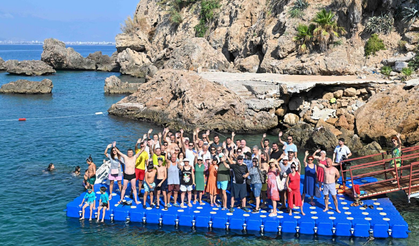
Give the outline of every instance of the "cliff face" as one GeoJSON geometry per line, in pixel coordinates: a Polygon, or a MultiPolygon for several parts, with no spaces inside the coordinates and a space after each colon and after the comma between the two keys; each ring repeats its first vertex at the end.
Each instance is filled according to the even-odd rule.
{"type": "MultiPolygon", "coordinates": [[[[219,7],[213,9],[213,18],[205,22],[206,32],[201,33],[202,38],[197,38],[196,26],[202,22],[202,0],[185,0],[177,8],[178,20],[173,20],[173,0],[141,0],[137,7],[134,17],[134,31],[117,35],[116,42],[120,57],[126,57],[129,52],[133,58],[136,67],[146,66],[141,76],[153,75],[156,68],[182,69],[198,71],[202,70],[258,72],[292,74],[307,74],[340,75],[360,73],[368,73],[381,67],[381,60],[389,58],[399,52],[403,53],[413,49],[417,41],[416,24],[408,26],[397,19],[390,33],[378,35],[384,42],[386,50],[378,51],[376,55],[369,58],[364,57],[364,46],[371,34],[365,31],[365,24],[374,13],[385,13],[395,17],[398,8],[412,4],[408,1],[381,0],[377,1],[347,0],[307,0],[308,7],[302,11],[302,17],[292,18],[289,13],[296,1],[282,0],[219,0],[219,7]],[[343,27],[345,35],[339,37],[325,49],[320,49],[315,45],[306,53],[299,55],[296,42],[292,40],[296,36],[298,24],[309,25],[315,16],[321,9],[331,10],[338,25],[343,27]],[[402,50],[398,50],[402,39],[406,41],[403,45],[402,50]]],[[[127,68],[123,73],[138,76],[127,68]]]]}

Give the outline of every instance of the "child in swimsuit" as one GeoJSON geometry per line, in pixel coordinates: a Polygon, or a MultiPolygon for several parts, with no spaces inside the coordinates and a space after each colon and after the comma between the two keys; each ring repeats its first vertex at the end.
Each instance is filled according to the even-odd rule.
{"type": "Polygon", "coordinates": [[[153,196],[154,192],[155,184],[156,169],[154,169],[154,165],[152,161],[150,161],[147,167],[147,171],[145,175],[144,189],[145,191],[144,196],[143,207],[145,210],[146,206],[146,202],[148,194],[149,192],[150,194],[150,207],[153,208],[154,208],[155,205],[153,201],[153,196]]]}
{"type": "Polygon", "coordinates": [[[103,209],[103,213],[101,222],[104,222],[105,213],[105,209],[108,210],[109,210],[109,197],[106,191],[107,190],[106,187],[101,187],[100,190],[101,194],[100,198],[99,203],[100,204],[98,208],[97,222],[99,222],[100,214],[101,209],[103,209]]]}
{"type": "Polygon", "coordinates": [[[85,208],[88,206],[90,206],[90,216],[89,221],[93,220],[92,219],[93,210],[95,209],[96,202],[96,198],[95,194],[92,189],[92,186],[88,186],[88,188],[87,192],[84,197],[80,205],[79,206],[81,207],[85,201],[87,201],[86,202],[82,209],[82,215],[80,219],[81,220],[83,220],[85,215],[85,208]]]}

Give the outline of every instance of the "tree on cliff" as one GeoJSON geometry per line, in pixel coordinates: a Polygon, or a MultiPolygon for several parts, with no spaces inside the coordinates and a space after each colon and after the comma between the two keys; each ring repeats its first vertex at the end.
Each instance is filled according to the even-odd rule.
{"type": "Polygon", "coordinates": [[[333,20],[335,15],[331,10],[327,11],[324,9],[317,13],[315,18],[311,21],[317,26],[313,31],[314,39],[318,41],[321,51],[327,50],[329,43],[333,43],[335,38],[340,36],[338,34],[346,34],[345,28],[338,26],[337,22],[333,20]]]}

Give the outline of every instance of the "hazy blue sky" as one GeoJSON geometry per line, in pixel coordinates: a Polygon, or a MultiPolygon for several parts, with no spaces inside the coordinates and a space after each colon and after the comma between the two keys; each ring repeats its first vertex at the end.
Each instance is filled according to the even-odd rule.
{"type": "Polygon", "coordinates": [[[140,0],[72,0],[68,1],[54,0],[2,0],[0,6],[0,40],[23,40],[27,41],[34,40],[42,40],[52,37],[64,41],[113,41],[116,34],[120,33],[120,26],[129,15],[132,16],[140,0]]]}

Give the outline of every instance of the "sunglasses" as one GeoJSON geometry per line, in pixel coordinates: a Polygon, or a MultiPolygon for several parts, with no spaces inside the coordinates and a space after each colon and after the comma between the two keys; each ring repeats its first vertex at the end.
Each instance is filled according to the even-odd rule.
{"type": "Polygon", "coordinates": [[[309,161],[313,161],[315,159],[308,159],[309,161]]]}
{"type": "Polygon", "coordinates": [[[257,163],[257,161],[252,161],[253,163],[257,163]]]}
{"type": "Polygon", "coordinates": [[[293,140],[290,138],[288,138],[288,140],[293,140]]]}
{"type": "Polygon", "coordinates": [[[179,149],[175,149],[176,153],[177,152],[181,151],[179,149]]]}

